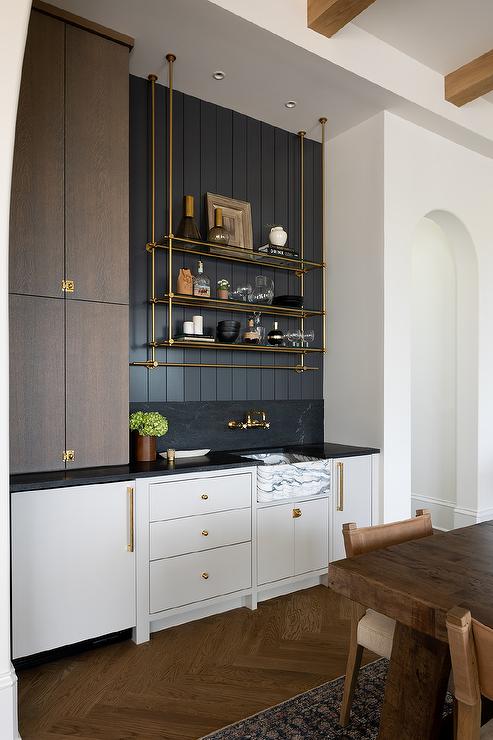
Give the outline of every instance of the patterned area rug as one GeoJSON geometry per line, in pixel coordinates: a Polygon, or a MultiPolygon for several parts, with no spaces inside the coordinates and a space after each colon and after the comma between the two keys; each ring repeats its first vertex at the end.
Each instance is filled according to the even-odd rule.
{"type": "MultiPolygon", "coordinates": [[[[361,668],[349,726],[343,729],[338,725],[338,717],[343,688],[344,677],[339,678],[297,696],[289,700],[206,736],[209,740],[374,740],[378,734],[379,721],[388,664],[388,660],[382,659],[361,668]]],[[[444,710],[444,717],[452,712],[452,697],[448,694],[444,710]]]]}

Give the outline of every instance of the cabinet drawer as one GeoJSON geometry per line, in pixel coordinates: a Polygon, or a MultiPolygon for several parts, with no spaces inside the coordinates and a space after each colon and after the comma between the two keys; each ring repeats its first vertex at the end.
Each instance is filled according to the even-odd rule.
{"type": "Polygon", "coordinates": [[[153,560],[245,542],[251,540],[251,508],[242,509],[156,522],[150,524],[150,559],[153,560]]]}
{"type": "Polygon", "coordinates": [[[150,520],[154,521],[170,519],[246,507],[251,506],[251,474],[240,474],[197,479],[175,482],[171,481],[150,486],[150,520]]]}
{"type": "Polygon", "coordinates": [[[227,547],[150,562],[150,612],[154,613],[252,587],[251,586],[251,543],[244,543],[227,547]]]}

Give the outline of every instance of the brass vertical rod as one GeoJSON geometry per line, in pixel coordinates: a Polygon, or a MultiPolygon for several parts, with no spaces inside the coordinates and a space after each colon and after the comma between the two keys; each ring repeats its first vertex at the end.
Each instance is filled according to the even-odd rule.
{"type": "MultiPolygon", "coordinates": [[[[306,133],[305,131],[300,131],[298,132],[300,143],[300,255],[302,261],[304,258],[304,140],[306,133]]],[[[305,327],[304,317],[300,318],[301,346],[303,348],[304,339],[303,339],[305,327]]],[[[300,294],[304,299],[304,270],[300,275],[300,294]]],[[[300,364],[303,368],[305,365],[305,353],[301,352],[300,355],[300,364]]]]}
{"type": "Polygon", "coordinates": [[[322,130],[321,143],[322,141],[321,158],[322,197],[322,261],[323,265],[322,272],[322,308],[323,312],[322,323],[322,349],[326,352],[326,301],[327,279],[327,255],[326,257],[327,243],[325,218],[326,210],[326,190],[325,167],[326,130],[327,118],[322,116],[319,120],[322,130]]]}
{"type": "Polygon", "coordinates": [[[166,58],[168,63],[169,77],[169,94],[168,117],[168,201],[168,231],[169,237],[168,264],[168,340],[171,345],[173,342],[173,328],[172,324],[173,302],[172,270],[173,264],[173,66],[177,56],[171,53],[167,53],[166,58]]]}
{"type": "MultiPolygon", "coordinates": [[[[155,217],[156,195],[156,164],[155,141],[155,85],[158,78],[153,74],[149,74],[148,78],[151,84],[151,243],[155,245],[155,217]]],[[[151,291],[152,299],[155,300],[155,250],[151,250],[151,291]]],[[[153,305],[151,312],[151,330],[152,342],[155,343],[155,306],[153,305]]],[[[155,363],[155,356],[156,352],[155,347],[152,347],[151,354],[151,360],[155,363]]]]}

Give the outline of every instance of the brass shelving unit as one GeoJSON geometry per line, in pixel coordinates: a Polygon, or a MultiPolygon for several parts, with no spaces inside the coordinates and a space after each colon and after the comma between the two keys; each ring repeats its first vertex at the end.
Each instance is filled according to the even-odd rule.
{"type": "MultiPolygon", "coordinates": [[[[263,254],[257,251],[248,252],[243,249],[230,246],[223,247],[205,242],[181,238],[173,235],[173,66],[176,59],[175,54],[167,54],[169,76],[168,111],[168,232],[158,243],[155,236],[156,191],[156,168],[155,93],[156,75],[149,75],[151,90],[151,177],[152,186],[150,210],[151,222],[151,240],[145,245],[151,260],[151,294],[149,300],[151,316],[151,340],[148,344],[150,351],[147,361],[129,363],[150,369],[161,367],[187,367],[281,369],[293,370],[300,373],[319,369],[306,364],[306,355],[325,353],[326,311],[325,289],[326,245],[324,214],[322,209],[323,259],[320,263],[304,259],[304,139],[307,132],[299,131],[300,156],[300,259],[295,259],[263,254]],[[289,271],[295,274],[300,280],[300,295],[304,297],[305,275],[312,270],[322,270],[322,310],[296,309],[278,306],[213,299],[207,299],[173,293],[173,257],[175,253],[185,253],[209,258],[260,266],[271,269],[289,271]],[[244,313],[258,312],[299,320],[300,331],[304,331],[306,318],[322,316],[322,347],[280,347],[200,341],[189,342],[173,340],[173,306],[202,308],[244,313]],[[156,350],[161,348],[242,351],[300,356],[298,364],[284,365],[262,365],[222,363],[157,361],[156,350]],[[156,257],[161,250],[165,253],[167,265],[167,287],[159,295],[156,284],[156,257]],[[167,305],[168,338],[156,340],[156,306],[167,305]]],[[[324,160],[326,118],[319,118],[322,133],[321,177],[322,181],[322,203],[325,203],[324,160]]]]}

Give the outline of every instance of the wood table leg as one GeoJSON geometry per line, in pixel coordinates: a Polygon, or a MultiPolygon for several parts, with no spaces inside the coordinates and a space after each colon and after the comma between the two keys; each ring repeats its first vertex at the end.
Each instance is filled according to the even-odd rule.
{"type": "Polygon", "coordinates": [[[397,622],[395,631],[390,665],[386,683],[384,704],[380,721],[379,740],[436,740],[440,735],[443,708],[451,666],[449,645],[397,622]]]}

